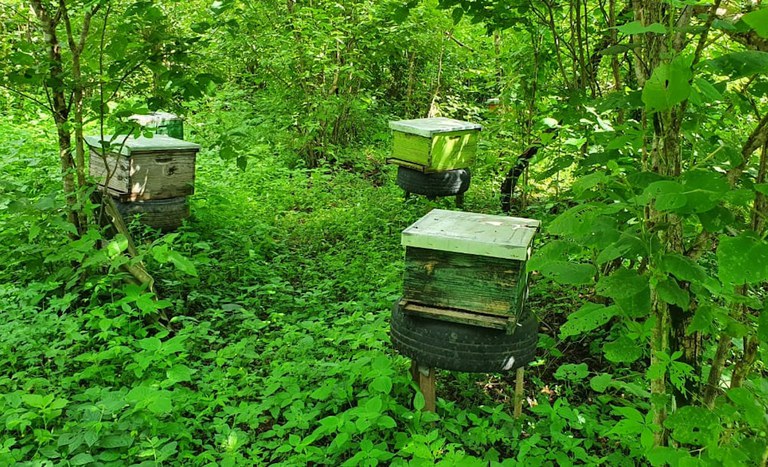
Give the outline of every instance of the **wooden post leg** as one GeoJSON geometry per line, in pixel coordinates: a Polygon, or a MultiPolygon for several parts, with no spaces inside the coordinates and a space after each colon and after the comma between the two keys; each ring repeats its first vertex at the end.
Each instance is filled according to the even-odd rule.
{"type": "Polygon", "coordinates": [[[514,404],[514,418],[516,419],[520,417],[522,413],[522,408],[524,396],[524,368],[522,367],[517,369],[516,374],[516,380],[514,404]]]}
{"type": "Polygon", "coordinates": [[[416,360],[412,360],[411,365],[410,372],[413,379],[419,386],[419,388],[425,400],[425,406],[423,410],[426,411],[435,412],[435,392],[436,380],[435,369],[419,365],[416,360]]]}
{"type": "Polygon", "coordinates": [[[419,380],[419,386],[425,400],[425,404],[424,411],[435,412],[436,390],[436,380],[435,369],[422,366],[418,366],[419,380]]]}

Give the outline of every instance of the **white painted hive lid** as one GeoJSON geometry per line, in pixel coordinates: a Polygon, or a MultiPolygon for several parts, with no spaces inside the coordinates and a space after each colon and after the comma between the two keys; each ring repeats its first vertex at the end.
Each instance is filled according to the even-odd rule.
{"type": "Polygon", "coordinates": [[[540,225],[540,221],[531,219],[435,209],[404,230],[401,237],[403,246],[469,254],[474,255],[526,261],[529,257],[532,240],[540,225]]]}
{"type": "MultiPolygon", "coordinates": [[[[132,153],[137,152],[178,151],[199,151],[201,147],[197,144],[163,135],[156,134],[150,138],[142,136],[137,137],[133,136],[119,135],[111,142],[112,151],[128,156],[132,153]]],[[[86,136],[85,140],[88,145],[99,150],[102,146],[99,137],[95,136],[86,136]]]]}
{"type": "Polygon", "coordinates": [[[470,130],[481,130],[482,126],[478,124],[447,118],[439,117],[434,118],[429,118],[395,121],[390,121],[388,126],[393,130],[425,137],[430,138],[437,134],[450,132],[470,130]]]}

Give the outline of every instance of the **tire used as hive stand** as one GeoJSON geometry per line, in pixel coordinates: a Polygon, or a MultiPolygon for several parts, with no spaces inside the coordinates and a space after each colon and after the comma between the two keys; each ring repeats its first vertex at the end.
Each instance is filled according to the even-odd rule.
{"type": "Polygon", "coordinates": [[[422,365],[456,371],[484,373],[512,371],[522,367],[534,360],[538,339],[538,331],[537,320],[530,311],[525,310],[514,333],[510,335],[506,331],[426,318],[404,312],[397,301],[393,306],[391,325],[391,339],[394,346],[401,353],[417,361],[422,365]]]}
{"type": "Polygon", "coordinates": [[[129,202],[122,202],[116,199],[115,202],[121,215],[129,222],[136,215],[140,216],[140,222],[153,228],[158,229],[164,232],[175,230],[182,225],[184,220],[190,217],[190,210],[187,197],[179,197],[166,199],[129,202]]]}
{"type": "Polygon", "coordinates": [[[432,173],[424,173],[420,171],[401,166],[398,166],[398,170],[396,182],[399,187],[403,189],[406,193],[412,193],[424,195],[430,198],[448,196],[457,196],[466,192],[470,185],[471,177],[471,173],[469,169],[458,169],[432,173]]]}

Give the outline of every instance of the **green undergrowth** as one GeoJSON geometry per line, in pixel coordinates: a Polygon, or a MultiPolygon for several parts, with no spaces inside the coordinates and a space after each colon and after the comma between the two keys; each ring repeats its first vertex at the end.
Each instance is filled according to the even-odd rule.
{"type": "MultiPolygon", "coordinates": [[[[76,242],[67,240],[51,133],[41,124],[22,127],[2,124],[0,143],[0,309],[0,464],[45,465],[435,465],[550,465],[583,464],[634,465],[649,430],[636,397],[644,394],[625,375],[600,373],[604,363],[593,359],[588,342],[563,342],[554,336],[579,294],[534,280],[531,305],[542,321],[541,357],[529,371],[524,417],[512,418],[512,376],[439,373],[437,414],[421,413],[424,401],[409,378],[409,362],[393,350],[388,338],[389,310],[400,294],[403,263],[399,232],[434,207],[453,209],[452,200],[403,199],[391,167],[383,166],[384,151],[373,153],[375,171],[290,169],[278,154],[254,154],[244,171],[207,149],[200,154],[191,218],[178,232],[162,235],[131,224],[140,256],[156,280],[157,296],[124,281],[125,239],[115,238],[98,250],[101,234],[95,230],[76,242]],[[615,428],[617,419],[633,420],[631,436],[615,428]]],[[[467,199],[467,210],[498,213],[496,179],[476,177],[467,199]]],[[[549,211],[533,207],[522,215],[545,216],[549,211]]]]}

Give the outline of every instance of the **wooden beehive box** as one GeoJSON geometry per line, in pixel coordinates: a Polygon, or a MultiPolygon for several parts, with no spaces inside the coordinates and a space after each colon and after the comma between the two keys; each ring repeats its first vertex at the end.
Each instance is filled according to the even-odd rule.
{"type": "Polygon", "coordinates": [[[406,247],[403,305],[406,310],[430,315],[434,318],[505,329],[519,314],[523,307],[527,291],[526,263],[530,256],[532,241],[540,225],[537,220],[435,209],[402,232],[402,244],[406,247]]]}
{"type": "Polygon", "coordinates": [[[476,157],[478,134],[482,127],[477,124],[446,118],[432,118],[396,121],[390,122],[390,127],[393,131],[393,150],[388,162],[428,173],[467,168],[472,165],[476,157]]]}
{"type": "Polygon", "coordinates": [[[111,194],[123,201],[152,200],[173,198],[191,195],[194,191],[195,163],[196,155],[200,148],[199,145],[162,135],[156,135],[152,138],[117,136],[107,151],[105,157],[101,157],[102,145],[98,137],[85,137],[86,142],[90,148],[90,175],[111,194]]]}

